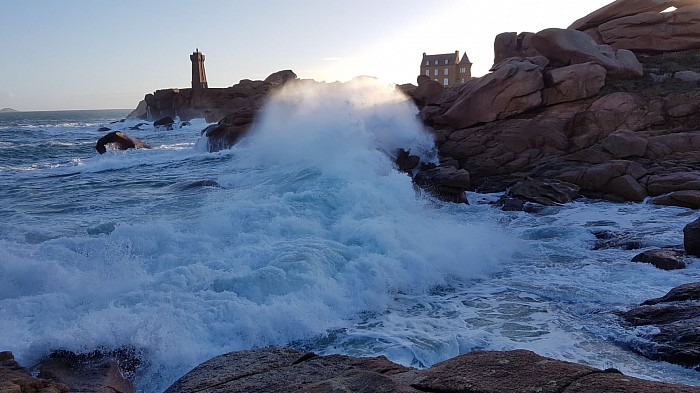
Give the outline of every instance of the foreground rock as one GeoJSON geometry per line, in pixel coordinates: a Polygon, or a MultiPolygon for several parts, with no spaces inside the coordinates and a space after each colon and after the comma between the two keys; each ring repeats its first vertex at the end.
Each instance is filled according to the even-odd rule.
{"type": "Polygon", "coordinates": [[[674,288],[661,298],[647,300],[641,305],[620,315],[630,326],[653,326],[658,328],[658,332],[648,334],[638,342],[634,344],[633,348],[643,355],[655,360],[661,360],[700,370],[700,307],[700,282],[686,284],[674,288]]]}
{"type": "Polygon", "coordinates": [[[543,357],[529,351],[521,350],[501,352],[478,351],[456,357],[437,364],[428,369],[420,370],[397,365],[383,357],[357,358],[340,355],[319,356],[290,349],[269,348],[229,353],[212,359],[192,370],[167,389],[165,393],[222,392],[315,392],[319,393],[342,392],[469,392],[492,393],[525,392],[578,392],[699,393],[700,388],[648,381],[626,376],[614,370],[600,370],[586,366],[543,357]]]}
{"type": "Polygon", "coordinates": [[[145,142],[139,139],[132,137],[123,131],[115,131],[107,134],[99,139],[97,140],[95,148],[100,154],[104,154],[106,151],[108,146],[120,150],[124,150],[134,148],[150,148],[150,146],[145,142]]]}
{"type": "Polygon", "coordinates": [[[84,355],[78,355],[65,351],[56,351],[49,358],[41,362],[39,369],[39,377],[51,380],[68,386],[71,392],[134,393],[134,387],[124,376],[125,371],[133,373],[133,368],[127,370],[119,365],[117,360],[108,354],[97,352],[84,355]]]}
{"type": "Polygon", "coordinates": [[[11,352],[0,352],[0,393],[64,393],[68,392],[103,393],[134,393],[134,387],[126,377],[133,376],[135,369],[139,362],[132,351],[127,349],[119,349],[114,351],[105,352],[97,351],[80,355],[65,351],[56,351],[38,364],[38,377],[34,377],[31,373],[16,362],[11,352]]]}
{"type": "Polygon", "coordinates": [[[66,393],[70,391],[68,387],[62,384],[42,378],[37,378],[32,375],[29,370],[25,369],[16,362],[11,352],[0,352],[0,392],[13,393],[27,393],[31,392],[52,393],[66,393]]]}

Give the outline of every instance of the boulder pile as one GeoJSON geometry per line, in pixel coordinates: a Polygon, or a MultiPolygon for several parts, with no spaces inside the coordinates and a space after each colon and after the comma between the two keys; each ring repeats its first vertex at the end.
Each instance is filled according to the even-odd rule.
{"type": "Polygon", "coordinates": [[[451,88],[442,88],[439,83],[421,76],[415,89],[405,89],[419,107],[421,118],[434,134],[441,157],[441,166],[465,170],[470,174],[471,189],[487,192],[502,192],[523,181],[562,182],[579,187],[581,195],[615,201],[641,201],[651,196],[654,203],[700,208],[700,121],[700,12],[696,1],[618,0],[573,24],[569,29],[548,29],[535,33],[502,33],[495,39],[495,61],[490,74],[451,88]],[[661,12],[673,6],[679,7],[673,11],[661,12]]]}

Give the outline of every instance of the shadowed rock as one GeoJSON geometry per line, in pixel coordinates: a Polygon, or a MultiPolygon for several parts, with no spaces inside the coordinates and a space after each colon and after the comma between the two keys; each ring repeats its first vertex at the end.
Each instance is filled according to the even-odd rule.
{"type": "Polygon", "coordinates": [[[696,219],[696,220],[686,225],[683,230],[684,238],[684,248],[687,254],[695,256],[700,257],[700,219],[696,219]]]}
{"type": "Polygon", "coordinates": [[[617,0],[579,19],[569,26],[569,29],[574,29],[582,31],[597,27],[606,22],[616,19],[648,12],[660,12],[672,7],[684,7],[682,6],[697,4],[697,0],[617,0]]]}
{"type": "Polygon", "coordinates": [[[122,131],[115,131],[107,134],[98,140],[95,148],[100,154],[104,154],[109,146],[120,150],[124,150],[132,148],[151,148],[146,142],[130,136],[126,133],[122,131]]]}
{"type": "Polygon", "coordinates": [[[683,269],[687,266],[685,261],[686,255],[682,252],[672,249],[654,249],[652,250],[645,251],[633,257],[632,262],[648,263],[662,270],[672,270],[683,269]]]}
{"type": "Polygon", "coordinates": [[[695,368],[696,371],[700,371],[700,318],[700,282],[696,282],[682,285],[671,290],[664,296],[660,298],[647,300],[641,305],[621,314],[622,318],[629,324],[633,326],[654,326],[658,329],[644,335],[639,342],[633,343],[633,348],[646,357],[657,360],[662,360],[688,367],[695,368]]]}
{"type": "Polygon", "coordinates": [[[169,116],[164,116],[166,117],[161,118],[153,122],[154,127],[159,128],[163,128],[168,130],[172,130],[174,122],[175,122],[173,118],[169,116]]]}

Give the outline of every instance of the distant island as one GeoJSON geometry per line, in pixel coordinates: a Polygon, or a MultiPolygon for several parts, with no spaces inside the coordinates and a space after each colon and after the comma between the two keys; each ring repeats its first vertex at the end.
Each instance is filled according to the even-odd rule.
{"type": "Polygon", "coordinates": [[[6,108],[8,107],[0,109],[0,113],[1,113],[18,112],[20,112],[19,111],[12,108],[6,108]]]}

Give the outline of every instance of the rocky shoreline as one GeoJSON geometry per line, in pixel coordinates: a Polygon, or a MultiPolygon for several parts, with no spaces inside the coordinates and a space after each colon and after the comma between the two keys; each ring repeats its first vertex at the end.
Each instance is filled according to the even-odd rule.
{"type": "MultiPolygon", "coordinates": [[[[170,386],[164,393],[227,392],[315,392],[320,393],[343,392],[462,392],[497,393],[541,392],[564,393],[632,392],[643,393],[699,393],[699,387],[644,380],[624,375],[614,368],[602,370],[579,364],[547,358],[525,350],[499,351],[475,351],[446,360],[426,369],[417,369],[396,364],[383,357],[354,357],[342,355],[321,355],[284,348],[264,348],[229,353],[218,356],[198,366],[170,386]]],[[[32,392],[51,393],[79,392],[134,393],[134,387],[121,374],[115,360],[71,361],[70,357],[49,359],[41,365],[40,377],[35,377],[26,369],[20,366],[9,352],[1,352],[0,357],[0,392],[32,392]]]]}
{"type": "MultiPolygon", "coordinates": [[[[537,206],[558,205],[582,197],[677,206],[700,209],[700,29],[700,5],[691,0],[619,0],[575,22],[569,29],[548,29],[535,33],[504,33],[495,38],[492,73],[449,89],[421,75],[415,85],[396,86],[416,104],[420,119],[435,138],[440,155],[440,165],[427,165],[405,150],[396,152],[397,167],[414,176],[414,183],[445,200],[462,203],[467,190],[504,193],[497,205],[504,210],[537,211],[537,206]],[[660,12],[675,6],[676,11],[660,12]]],[[[543,357],[528,351],[474,351],[421,370],[400,366],[382,357],[360,358],[338,355],[321,356],[280,347],[228,353],[201,364],[170,387],[166,392],[252,392],[256,391],[353,392],[700,392],[700,388],[648,381],[622,375],[616,370],[602,370],[543,357]]],[[[163,89],[148,95],[131,116],[151,121],[170,117],[182,120],[199,117],[218,122],[202,131],[211,152],[232,147],[251,127],[267,96],[289,84],[302,83],[292,71],[285,69],[261,81],[244,80],[228,88],[195,92],[190,89],[163,89]]],[[[57,351],[30,370],[18,364],[10,352],[0,352],[0,392],[134,392],[129,376],[138,370],[138,356],[127,350],[74,354],[57,351]]],[[[621,323],[629,327],[653,327],[647,341],[630,349],[650,358],[700,370],[700,283],[688,283],[619,315],[621,323]]],[[[700,219],[686,226],[683,249],[647,250],[633,261],[651,263],[662,269],[684,268],[690,256],[700,256],[700,219]]],[[[119,130],[104,136],[95,147],[102,153],[108,143],[121,148],[148,148],[147,144],[119,130]]],[[[596,234],[600,247],[636,247],[621,234],[596,234]]]]}

